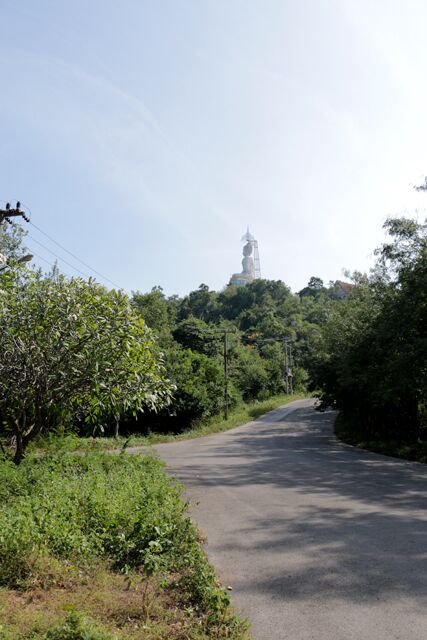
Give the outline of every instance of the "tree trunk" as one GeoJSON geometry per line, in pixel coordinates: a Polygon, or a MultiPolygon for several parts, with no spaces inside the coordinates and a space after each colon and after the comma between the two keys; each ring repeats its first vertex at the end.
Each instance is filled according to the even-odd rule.
{"type": "Polygon", "coordinates": [[[24,452],[23,440],[21,431],[17,428],[16,430],[15,428],[15,440],[16,438],[15,452],[14,456],[13,461],[16,465],[20,464],[23,458],[24,452]]]}
{"type": "Polygon", "coordinates": [[[14,431],[14,435],[16,440],[14,460],[15,464],[19,465],[24,457],[24,455],[29,443],[41,432],[42,423],[37,424],[33,423],[28,430],[27,427],[27,416],[25,412],[22,415],[22,426],[20,426],[19,421],[16,421],[14,431]]]}
{"type": "Polygon", "coordinates": [[[119,422],[120,421],[116,420],[114,433],[114,437],[117,438],[118,438],[119,434],[119,422]]]}

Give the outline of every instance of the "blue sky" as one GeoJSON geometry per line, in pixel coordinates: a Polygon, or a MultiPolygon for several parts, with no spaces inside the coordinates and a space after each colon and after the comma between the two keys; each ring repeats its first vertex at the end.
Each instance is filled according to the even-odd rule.
{"type": "MultiPolygon", "coordinates": [[[[30,207],[34,223],[91,266],[126,290],[146,290],[160,284],[168,294],[184,294],[203,283],[220,290],[234,271],[240,271],[241,237],[248,224],[259,242],[263,278],[282,279],[297,291],[315,274],[325,280],[341,278],[343,268],[365,270],[372,264],[372,251],[383,239],[382,225],[387,216],[405,213],[425,217],[426,197],[410,188],[427,173],[426,3],[421,0],[113,0],[1,0],[0,76],[1,80],[0,200],[20,199],[30,207]]],[[[91,273],[30,225],[29,248],[49,262],[56,260],[47,247],[87,274],[91,273]]],[[[65,273],[76,273],[68,264],[58,263],[65,273]]]]}

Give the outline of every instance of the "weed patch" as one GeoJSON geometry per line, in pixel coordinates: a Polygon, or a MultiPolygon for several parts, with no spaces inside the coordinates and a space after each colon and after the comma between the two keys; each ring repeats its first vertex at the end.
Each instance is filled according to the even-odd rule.
{"type": "MultiPolygon", "coordinates": [[[[151,455],[143,456],[113,455],[105,453],[73,454],[61,452],[27,459],[19,467],[6,463],[0,464],[0,583],[4,593],[53,592],[60,590],[71,593],[84,588],[85,577],[97,563],[104,563],[110,583],[113,575],[118,575],[129,594],[138,582],[138,603],[133,616],[137,620],[148,621],[155,610],[153,592],[166,591],[179,594],[181,608],[191,611],[201,633],[198,637],[243,638],[245,627],[230,611],[228,594],[217,583],[214,572],[197,541],[197,531],[187,514],[187,507],[181,498],[181,487],[166,475],[161,461],[151,455]]],[[[73,612],[68,617],[49,629],[40,626],[38,631],[32,628],[29,637],[50,640],[80,640],[111,640],[110,631],[118,634],[118,638],[151,637],[147,635],[132,635],[132,627],[123,634],[128,622],[117,612],[104,628],[73,612]]],[[[1,633],[8,639],[6,628],[1,633]]]]}

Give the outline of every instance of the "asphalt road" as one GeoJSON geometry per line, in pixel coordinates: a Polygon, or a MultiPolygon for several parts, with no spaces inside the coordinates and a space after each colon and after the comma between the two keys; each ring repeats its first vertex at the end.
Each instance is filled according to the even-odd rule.
{"type": "Polygon", "coordinates": [[[251,621],[253,640],[427,640],[427,467],[361,451],[338,443],[331,432],[335,414],[314,412],[311,401],[297,401],[254,422],[224,433],[194,440],[163,444],[155,447],[171,471],[185,483],[188,497],[193,501],[192,515],[208,538],[207,553],[225,585],[232,585],[232,599],[237,612],[251,621]]]}

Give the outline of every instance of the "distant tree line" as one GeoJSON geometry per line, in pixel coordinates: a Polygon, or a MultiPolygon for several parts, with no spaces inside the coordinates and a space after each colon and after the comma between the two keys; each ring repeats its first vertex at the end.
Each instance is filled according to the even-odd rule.
{"type": "Polygon", "coordinates": [[[286,349],[292,354],[292,362],[288,362],[291,369],[294,389],[301,391],[308,388],[312,375],[313,362],[321,337],[321,330],[335,305],[340,303],[340,284],[331,282],[326,288],[320,278],[313,277],[299,294],[295,294],[281,281],[257,280],[246,286],[228,286],[219,292],[210,290],[205,284],[181,298],[177,296],[167,297],[159,286],[147,293],[133,292],[130,302],[146,323],[157,334],[168,374],[176,387],[173,403],[159,412],[146,414],[143,421],[147,427],[158,430],[183,429],[195,421],[205,419],[219,413],[224,405],[224,335],[227,331],[228,355],[227,361],[229,375],[228,400],[231,405],[265,399],[286,392],[285,371],[286,349]]]}
{"type": "Polygon", "coordinates": [[[285,392],[285,345],[292,349],[294,388],[304,389],[310,378],[311,362],[320,338],[320,331],[334,302],[334,289],[313,278],[301,295],[293,294],[282,281],[259,280],[246,287],[227,287],[221,292],[212,291],[204,284],[184,297],[166,297],[159,286],[147,293],[134,292],[129,298],[124,292],[110,291],[92,280],[65,277],[55,268],[47,275],[19,263],[19,257],[25,253],[25,234],[18,224],[0,228],[0,250],[8,259],[7,268],[0,271],[0,442],[13,442],[16,463],[20,461],[29,443],[37,436],[48,431],[64,432],[71,429],[83,434],[116,434],[120,431],[180,431],[220,413],[226,402],[229,407],[285,392]],[[224,332],[227,336],[227,361],[229,377],[226,397],[224,381],[224,332]]]}

